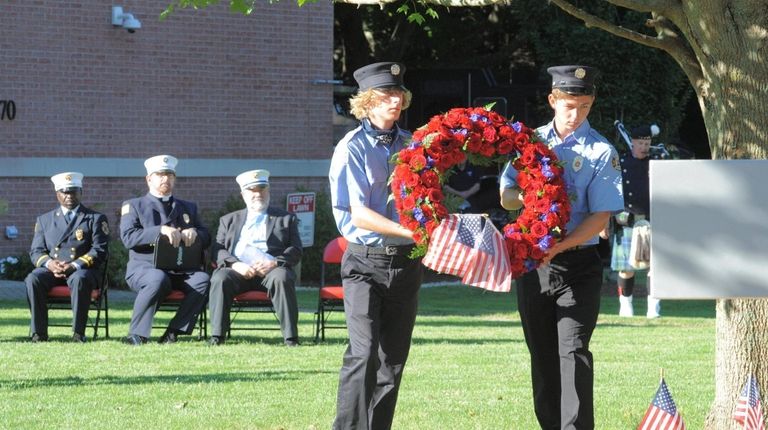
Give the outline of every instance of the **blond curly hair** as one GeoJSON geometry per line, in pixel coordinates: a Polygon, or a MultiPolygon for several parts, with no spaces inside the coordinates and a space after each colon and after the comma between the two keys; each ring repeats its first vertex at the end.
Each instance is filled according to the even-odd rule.
{"type": "MultiPolygon", "coordinates": [[[[368,117],[370,109],[378,103],[381,96],[377,93],[375,88],[371,88],[358,93],[350,99],[351,114],[359,120],[368,117]]],[[[403,103],[402,108],[403,110],[407,109],[410,105],[412,97],[412,93],[406,89],[399,89],[395,91],[402,91],[403,95],[403,103]]],[[[382,91],[382,88],[377,90],[382,91]]]]}

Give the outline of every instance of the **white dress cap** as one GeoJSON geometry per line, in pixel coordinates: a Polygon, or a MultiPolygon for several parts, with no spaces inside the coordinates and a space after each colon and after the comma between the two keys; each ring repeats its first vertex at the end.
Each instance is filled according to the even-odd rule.
{"type": "Polygon", "coordinates": [[[55,175],[51,177],[51,181],[53,182],[55,190],[58,191],[69,191],[75,188],[79,188],[82,189],[82,181],[84,174],[77,172],[63,172],[55,175]]]}
{"type": "Polygon", "coordinates": [[[237,183],[240,185],[241,191],[252,187],[258,184],[269,184],[269,178],[270,172],[266,170],[259,169],[244,172],[238,175],[236,178],[237,183]]]}
{"type": "Polygon", "coordinates": [[[147,175],[151,175],[152,173],[163,172],[170,172],[175,174],[175,168],[178,162],[176,158],[170,155],[158,155],[145,160],[144,164],[147,171],[147,175]]]}

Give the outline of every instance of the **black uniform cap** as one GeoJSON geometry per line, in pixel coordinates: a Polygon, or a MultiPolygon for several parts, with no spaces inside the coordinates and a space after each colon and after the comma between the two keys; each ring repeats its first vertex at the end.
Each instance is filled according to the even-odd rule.
{"type": "Polygon", "coordinates": [[[357,69],[353,74],[354,78],[357,82],[361,92],[371,88],[380,88],[397,87],[405,90],[403,83],[403,76],[406,69],[403,64],[392,62],[381,62],[368,65],[357,69]]]}
{"type": "Polygon", "coordinates": [[[631,129],[630,134],[632,138],[637,139],[651,139],[653,135],[651,128],[648,124],[643,126],[639,126],[631,129]]]}
{"type": "Polygon", "coordinates": [[[556,88],[568,94],[577,96],[584,95],[591,95],[595,94],[595,88],[594,81],[599,73],[597,69],[589,66],[571,65],[557,66],[550,67],[546,70],[552,77],[552,89],[556,88]]]}

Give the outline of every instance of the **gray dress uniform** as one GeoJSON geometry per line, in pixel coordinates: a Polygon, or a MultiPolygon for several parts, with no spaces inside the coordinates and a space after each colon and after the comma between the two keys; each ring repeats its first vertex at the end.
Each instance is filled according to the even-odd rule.
{"type": "Polygon", "coordinates": [[[72,220],[67,222],[60,207],[37,217],[30,253],[31,260],[36,267],[26,278],[27,296],[31,312],[31,332],[47,339],[48,326],[47,292],[56,285],[66,284],[70,288],[73,313],[73,332],[83,336],[87,322],[91,291],[97,288],[108,252],[109,228],[106,216],[81,205],[72,220]],[[68,274],[66,280],[56,277],[45,265],[52,259],[76,263],[80,268],[68,274]]]}
{"type": "Polygon", "coordinates": [[[200,220],[196,204],[172,197],[166,202],[148,193],[144,196],[126,201],[122,206],[120,228],[122,242],[129,251],[129,259],[126,271],[126,281],[130,289],[137,293],[130,325],[129,334],[149,338],[155,313],[162,300],[174,289],[185,292],[185,297],[174,317],[167,327],[180,333],[191,334],[197,319],[204,306],[209,285],[209,275],[204,271],[174,272],[157,269],[153,265],[154,244],[160,235],[161,227],[165,225],[182,229],[195,228],[204,249],[210,245],[210,234],[200,220]]]}

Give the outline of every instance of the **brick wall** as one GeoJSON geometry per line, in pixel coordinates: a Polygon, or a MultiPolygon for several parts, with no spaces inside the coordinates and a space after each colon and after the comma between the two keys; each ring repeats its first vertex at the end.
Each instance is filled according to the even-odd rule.
{"type": "MultiPolygon", "coordinates": [[[[14,100],[17,111],[15,121],[0,120],[0,157],[26,159],[38,157],[82,157],[85,164],[90,157],[142,159],[166,152],[183,159],[279,159],[321,160],[330,158],[332,147],[332,86],[311,81],[332,78],[332,3],[320,2],[299,8],[294,2],[258,3],[251,17],[229,13],[226,2],[201,11],[180,10],[163,22],[157,19],[167,2],[140,0],[122,2],[123,8],[141,20],[142,28],[133,34],[110,25],[112,3],[95,0],[2,1],[0,8],[0,100],[14,100]]],[[[56,203],[48,176],[60,172],[52,171],[38,177],[9,177],[0,172],[0,208],[0,226],[15,224],[22,236],[12,241],[0,237],[0,257],[28,250],[34,216],[53,208],[56,203]]],[[[121,200],[147,192],[141,171],[135,178],[85,177],[84,203],[108,213],[114,224],[121,200]]],[[[177,196],[198,202],[202,210],[216,210],[237,188],[233,172],[230,178],[178,178],[177,196]]],[[[273,200],[283,207],[285,194],[299,186],[320,191],[327,187],[325,177],[283,177],[273,180],[273,200]]]]}

